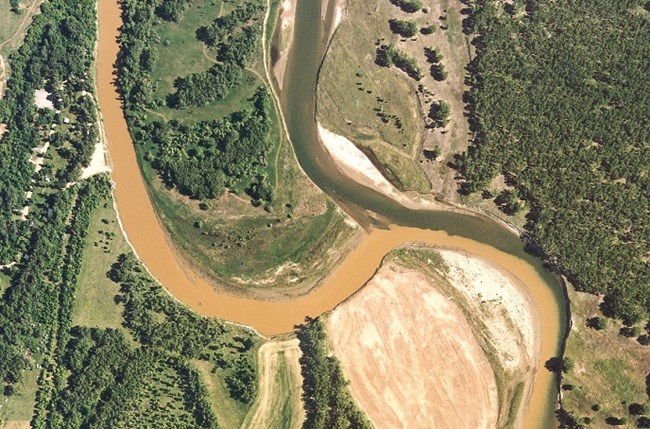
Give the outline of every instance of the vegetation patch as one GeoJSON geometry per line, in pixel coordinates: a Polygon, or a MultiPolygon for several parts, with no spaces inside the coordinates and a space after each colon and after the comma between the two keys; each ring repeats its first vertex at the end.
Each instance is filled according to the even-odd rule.
{"type": "Polygon", "coordinates": [[[303,398],[305,406],[306,416],[303,428],[371,428],[372,426],[362,412],[358,410],[346,386],[347,382],[336,357],[329,355],[325,325],[322,319],[318,318],[310,321],[300,327],[298,334],[302,356],[300,360],[303,379],[303,398]]]}
{"type": "Polygon", "coordinates": [[[643,345],[643,336],[648,334],[647,327],[643,324],[635,325],[640,333],[634,337],[628,337],[620,333],[625,326],[617,321],[611,321],[604,325],[594,322],[600,320],[605,321],[599,308],[603,298],[576,291],[570,286],[569,293],[571,304],[573,325],[567,341],[565,354],[573,363],[572,368],[562,375],[562,411],[560,418],[573,423],[575,427],[607,428],[612,419],[626,419],[629,425],[642,426],[643,419],[649,415],[643,406],[650,400],[648,370],[650,366],[650,356],[648,345],[643,345]]]}
{"type": "Polygon", "coordinates": [[[432,188],[446,195],[457,186],[444,160],[451,160],[453,153],[467,146],[467,122],[463,115],[464,103],[462,97],[468,51],[460,22],[459,4],[444,1],[431,7],[422,7],[422,3],[383,0],[361,1],[348,1],[347,19],[342,21],[333,38],[319,75],[318,96],[318,118],[324,127],[349,139],[366,152],[372,152],[375,156],[372,161],[390,182],[401,190],[414,190],[422,193],[431,192],[432,188]],[[450,108],[448,119],[444,126],[436,127],[428,116],[431,104],[443,100],[450,108]],[[435,50],[441,57],[432,64],[426,54],[427,50],[435,50]],[[427,158],[426,151],[439,151],[439,156],[427,158]],[[447,24],[446,30],[436,32],[443,22],[447,24]]]}

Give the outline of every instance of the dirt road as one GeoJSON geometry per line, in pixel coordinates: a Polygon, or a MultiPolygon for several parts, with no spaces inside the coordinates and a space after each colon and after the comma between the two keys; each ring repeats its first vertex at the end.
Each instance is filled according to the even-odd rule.
{"type": "Polygon", "coordinates": [[[259,388],[257,397],[242,425],[242,429],[259,429],[274,428],[297,429],[301,427],[304,419],[304,411],[301,396],[302,377],[300,371],[299,359],[301,355],[298,338],[292,340],[268,342],[261,346],[258,356],[259,368],[259,388]]]}

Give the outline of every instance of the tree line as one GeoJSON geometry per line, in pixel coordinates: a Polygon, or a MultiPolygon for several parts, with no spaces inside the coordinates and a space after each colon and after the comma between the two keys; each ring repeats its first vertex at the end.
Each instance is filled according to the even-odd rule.
{"type": "Polygon", "coordinates": [[[336,357],[329,355],[325,325],[321,318],[308,320],[305,324],[300,326],[298,332],[302,354],[300,361],[303,380],[303,396],[306,418],[303,424],[303,429],[368,429],[373,428],[362,411],[357,408],[347,388],[348,382],[345,378],[339,362],[336,357]]]}
{"type": "Polygon", "coordinates": [[[472,90],[466,95],[474,138],[467,152],[458,157],[455,164],[462,178],[461,193],[487,191],[490,180],[500,173],[516,189],[516,195],[504,195],[502,206],[507,209],[528,209],[526,231],[531,240],[539,244],[547,261],[567,274],[578,290],[605,295],[603,310],[609,315],[633,324],[650,316],[650,243],[647,239],[650,226],[650,176],[646,167],[650,164],[650,95],[647,90],[650,85],[647,60],[650,55],[650,22],[642,16],[629,12],[644,5],[637,0],[601,0],[566,3],[538,0],[504,10],[500,3],[489,0],[476,1],[466,23],[468,30],[476,33],[477,55],[470,65],[472,90]],[[512,196],[523,203],[521,207],[513,206],[512,196]]]}

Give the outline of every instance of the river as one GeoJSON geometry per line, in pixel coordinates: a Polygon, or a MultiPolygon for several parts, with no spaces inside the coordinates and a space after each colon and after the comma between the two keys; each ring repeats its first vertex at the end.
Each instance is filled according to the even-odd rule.
{"type": "Polygon", "coordinates": [[[99,5],[99,31],[97,69],[98,99],[112,164],[115,202],[121,225],[132,247],[152,275],[176,298],[200,314],[217,317],[252,327],[267,336],[289,332],[307,316],[314,317],[330,310],[360,288],[374,273],[385,254],[396,247],[409,242],[420,242],[464,250],[487,259],[504,268],[526,285],[540,312],[542,331],[540,362],[524,424],[526,428],[552,428],[555,389],[553,378],[542,366],[545,361],[557,353],[565,325],[562,292],[558,281],[542,267],[541,261],[525,253],[521,241],[498,223],[485,217],[463,215],[459,213],[409,210],[377,192],[359,185],[340,175],[318,140],[315,119],[315,94],[318,70],[325,51],[334,11],[329,7],[325,20],[321,20],[321,1],[297,1],[295,42],[288,60],[281,102],[290,136],[301,166],[318,186],[349,209],[355,207],[355,217],[363,216],[365,210],[377,213],[392,225],[387,229],[373,229],[328,278],[316,290],[295,299],[275,301],[261,301],[231,295],[216,289],[175,252],[155,212],[142,177],[114,82],[114,63],[119,48],[118,39],[121,16],[118,0],[100,0],[99,5]]]}

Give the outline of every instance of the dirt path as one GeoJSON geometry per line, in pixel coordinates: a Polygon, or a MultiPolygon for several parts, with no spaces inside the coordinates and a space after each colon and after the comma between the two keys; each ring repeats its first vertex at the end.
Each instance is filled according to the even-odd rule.
{"type": "Polygon", "coordinates": [[[334,310],[328,319],[328,332],[336,355],[340,360],[346,375],[350,380],[350,389],[377,429],[412,428],[430,429],[435,428],[494,428],[497,424],[499,405],[495,376],[469,325],[460,309],[444,294],[439,291],[433,281],[422,274],[391,263],[381,268],[364,289],[334,310]]]}
{"type": "Polygon", "coordinates": [[[300,371],[299,359],[301,355],[298,338],[292,340],[268,342],[261,346],[258,354],[259,374],[259,388],[257,397],[242,425],[242,429],[263,429],[271,427],[278,428],[296,429],[301,427],[304,417],[304,411],[301,396],[302,377],[300,371]]]}
{"type": "Polygon", "coordinates": [[[28,25],[28,21],[30,20],[33,15],[36,8],[39,7],[43,0],[39,1],[35,1],[30,7],[27,12],[24,12],[24,16],[17,27],[15,31],[6,39],[0,43],[0,50],[4,48],[5,45],[14,40],[25,30],[28,25]]]}

